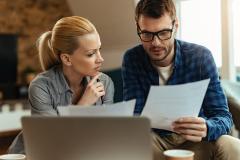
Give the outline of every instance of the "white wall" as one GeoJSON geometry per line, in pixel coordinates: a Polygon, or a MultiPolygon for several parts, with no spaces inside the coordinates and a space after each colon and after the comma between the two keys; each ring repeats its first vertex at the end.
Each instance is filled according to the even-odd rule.
{"type": "Polygon", "coordinates": [[[113,69],[121,66],[122,58],[123,53],[129,48],[132,47],[138,43],[138,38],[137,38],[135,22],[134,18],[135,0],[68,0],[69,5],[74,15],[82,16],[88,19],[95,25],[97,29],[100,34],[102,43],[102,48],[101,52],[105,60],[103,67],[103,70],[109,69],[113,69]]]}

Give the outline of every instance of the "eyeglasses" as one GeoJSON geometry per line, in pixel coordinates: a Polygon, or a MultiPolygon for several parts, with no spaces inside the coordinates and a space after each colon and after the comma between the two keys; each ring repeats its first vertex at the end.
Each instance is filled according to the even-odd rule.
{"type": "Polygon", "coordinates": [[[163,41],[163,40],[167,40],[171,38],[172,37],[172,33],[174,28],[175,20],[172,23],[172,29],[164,29],[160,31],[156,32],[141,31],[141,30],[138,24],[137,25],[138,31],[138,35],[143,42],[149,42],[153,41],[154,37],[157,36],[158,38],[159,39],[163,41]]]}

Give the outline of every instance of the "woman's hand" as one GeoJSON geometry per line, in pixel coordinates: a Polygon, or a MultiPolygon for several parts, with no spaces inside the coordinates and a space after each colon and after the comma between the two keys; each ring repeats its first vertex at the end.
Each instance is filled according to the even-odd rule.
{"type": "Polygon", "coordinates": [[[179,134],[187,140],[195,142],[199,142],[203,139],[202,138],[206,137],[207,133],[207,127],[205,119],[204,119],[200,117],[184,117],[179,119],[173,123],[173,131],[179,134]]]}
{"type": "Polygon", "coordinates": [[[93,105],[100,97],[105,95],[104,85],[100,82],[97,81],[98,77],[102,74],[101,73],[93,77],[93,79],[91,79],[86,88],[83,95],[79,101],[78,104],[81,105],[93,105]]]}

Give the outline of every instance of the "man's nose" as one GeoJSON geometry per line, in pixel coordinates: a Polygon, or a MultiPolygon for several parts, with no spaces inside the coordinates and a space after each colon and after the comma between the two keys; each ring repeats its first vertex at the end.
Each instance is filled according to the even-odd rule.
{"type": "Polygon", "coordinates": [[[159,36],[154,35],[152,42],[152,45],[157,46],[158,46],[163,42],[157,37],[159,36]]]}

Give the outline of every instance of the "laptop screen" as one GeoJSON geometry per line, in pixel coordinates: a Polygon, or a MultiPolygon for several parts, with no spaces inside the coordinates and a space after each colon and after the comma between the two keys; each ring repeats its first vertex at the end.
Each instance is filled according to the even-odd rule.
{"type": "Polygon", "coordinates": [[[150,123],[148,119],[140,117],[24,117],[22,120],[24,141],[28,160],[51,160],[55,159],[60,160],[131,160],[152,160],[152,150],[150,132],[150,123]]]}

